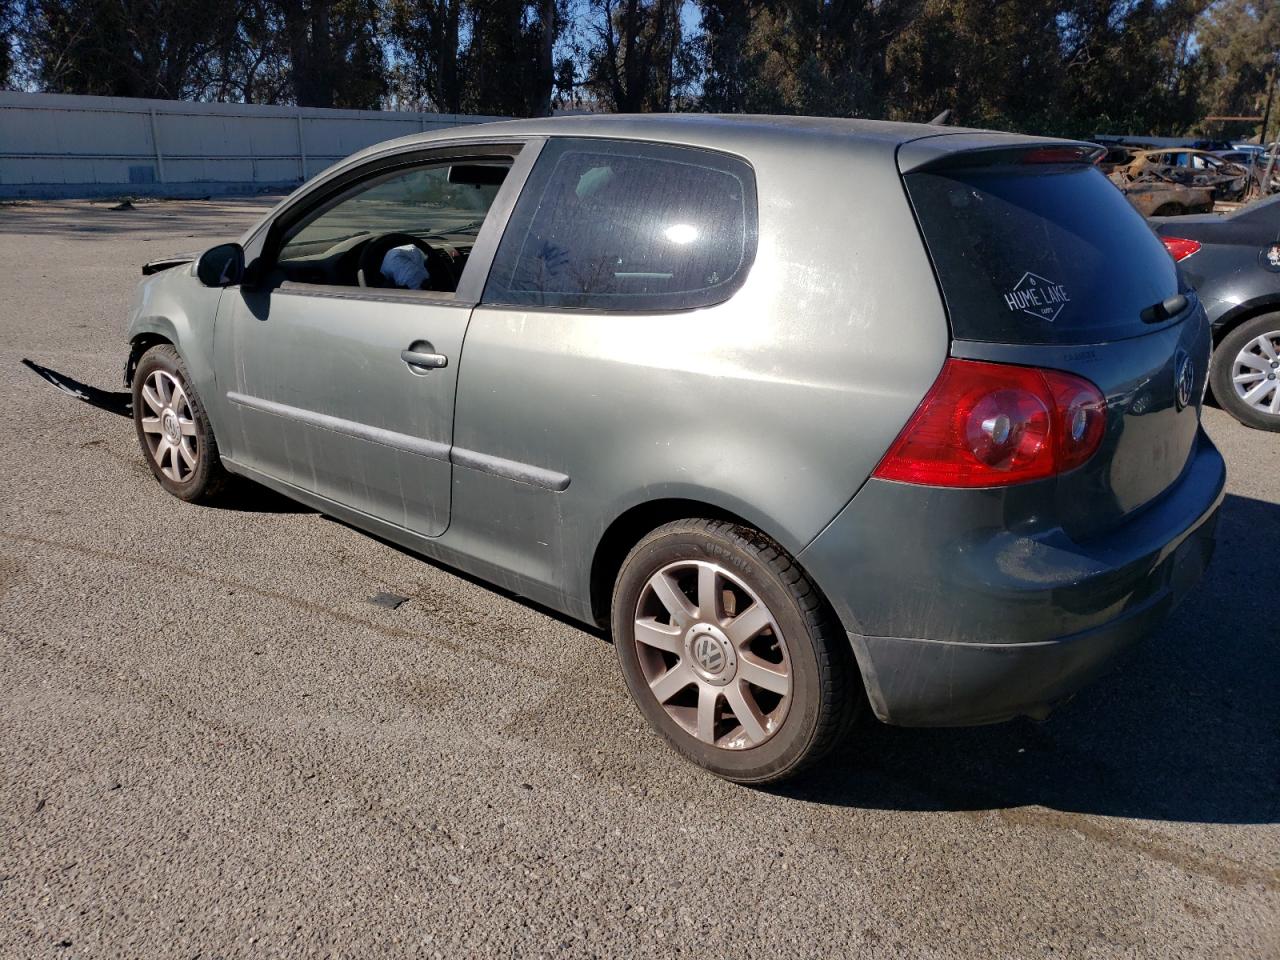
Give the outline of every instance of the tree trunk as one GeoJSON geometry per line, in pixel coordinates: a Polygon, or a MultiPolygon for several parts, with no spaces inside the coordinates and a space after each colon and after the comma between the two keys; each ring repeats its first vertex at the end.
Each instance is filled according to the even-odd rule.
{"type": "Polygon", "coordinates": [[[283,6],[285,25],[289,48],[294,98],[298,106],[332,107],[333,100],[330,10],[329,0],[313,0],[310,4],[296,0],[283,6]]]}
{"type": "Polygon", "coordinates": [[[624,113],[639,112],[639,98],[643,94],[641,81],[640,60],[637,49],[641,25],[640,21],[639,0],[627,0],[622,25],[622,81],[619,87],[617,102],[618,111],[624,113]]]}
{"type": "Polygon", "coordinates": [[[556,0],[539,0],[538,10],[543,30],[538,54],[537,75],[537,83],[530,106],[531,115],[549,116],[552,111],[552,97],[554,89],[554,48],[557,31],[557,7],[556,0]]]}
{"type": "Polygon", "coordinates": [[[462,0],[443,0],[445,18],[442,49],[439,51],[441,59],[440,71],[442,91],[441,101],[446,113],[457,114],[461,112],[461,88],[458,71],[458,47],[462,0]]]}

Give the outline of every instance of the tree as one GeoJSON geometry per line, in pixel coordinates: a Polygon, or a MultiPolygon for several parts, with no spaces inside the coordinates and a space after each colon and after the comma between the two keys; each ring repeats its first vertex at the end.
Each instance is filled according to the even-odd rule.
{"type": "Polygon", "coordinates": [[[925,120],[948,108],[959,123],[1055,134],[1088,136],[1096,132],[1183,133],[1196,119],[1203,66],[1196,44],[1197,19],[1208,0],[889,0],[699,0],[706,31],[698,44],[704,70],[704,103],[711,109],[925,120]]]}
{"type": "Polygon", "coordinates": [[[525,0],[470,0],[467,41],[460,57],[460,73],[465,79],[462,85],[462,107],[467,112],[505,116],[539,116],[549,114],[555,78],[553,57],[554,47],[563,20],[555,0],[530,3],[525,0]]]}
{"type": "Polygon", "coordinates": [[[1077,0],[1063,5],[1059,18],[1065,76],[1057,98],[1062,107],[1061,118],[1054,131],[1087,137],[1095,133],[1142,133],[1158,135],[1180,135],[1194,123],[1198,109],[1199,65],[1194,42],[1196,24],[1207,0],[1077,0]]]}
{"type": "Polygon", "coordinates": [[[239,21],[239,0],[35,0],[27,5],[20,39],[29,62],[26,69],[44,90],[54,92],[177,99],[193,96],[194,73],[220,43],[227,44],[239,21]]]}
{"type": "Polygon", "coordinates": [[[706,32],[699,47],[704,57],[704,89],[714,110],[880,117],[888,112],[887,92],[890,84],[885,57],[891,43],[918,12],[923,0],[833,0],[816,4],[806,0],[699,0],[706,32]]]}
{"type": "Polygon", "coordinates": [[[380,33],[380,12],[376,0],[277,0],[289,59],[289,75],[295,102],[302,106],[377,109],[387,90],[386,72],[380,33]]]}
{"type": "Polygon", "coordinates": [[[682,35],[681,0],[591,0],[596,16],[587,53],[587,88],[612,111],[629,113],[671,110],[681,89],[687,84],[693,71],[693,51],[682,35]]]}
{"type": "Polygon", "coordinates": [[[463,14],[463,0],[391,0],[390,30],[404,58],[399,84],[401,97],[409,101],[417,100],[429,108],[446,113],[461,113],[462,90],[458,66],[459,47],[463,14]]]}
{"type": "Polygon", "coordinates": [[[505,116],[535,116],[549,114],[556,80],[555,48],[567,18],[559,0],[391,0],[390,33],[399,55],[394,81],[398,101],[450,113],[472,113],[505,116]]]}
{"type": "Polygon", "coordinates": [[[223,31],[209,55],[195,66],[191,83],[196,98],[210,101],[278,104],[290,102],[293,98],[288,52],[283,41],[284,33],[280,9],[270,0],[242,0],[241,11],[235,31],[223,31]]]}
{"type": "MultiPolygon", "coordinates": [[[[25,56],[24,69],[40,89],[51,92],[114,96],[278,103],[297,99],[282,7],[273,0],[34,0],[27,4],[18,36],[25,56]]],[[[376,106],[377,97],[343,92],[338,98],[376,106]]],[[[348,74],[358,72],[359,58],[354,69],[343,65],[348,74]]],[[[344,73],[337,73],[333,80],[344,83],[344,73]]]]}
{"type": "MultiPolygon", "coordinates": [[[[1270,85],[1274,88],[1280,69],[1280,3],[1271,0],[1222,0],[1208,7],[1198,27],[1198,38],[1205,57],[1205,78],[1201,103],[1205,114],[1224,116],[1261,115],[1265,108],[1270,85]]],[[[1257,123],[1249,122],[1225,127],[1252,134],[1263,133],[1257,123]]],[[[1275,137],[1278,105],[1272,103],[1271,138],[1275,137]]]]}
{"type": "Polygon", "coordinates": [[[16,64],[16,52],[13,47],[13,38],[15,33],[16,5],[14,0],[0,0],[0,89],[8,87],[15,72],[16,64]]]}
{"type": "Polygon", "coordinates": [[[1274,0],[638,0],[0,0],[0,84],[14,80],[54,92],[297,104],[327,107],[403,107],[516,116],[547,114],[565,91],[585,91],[587,102],[604,109],[637,112],[698,108],[723,112],[795,113],[924,120],[947,108],[961,124],[1086,137],[1099,133],[1167,134],[1248,132],[1254,125],[1202,127],[1204,114],[1252,115],[1264,109],[1269,77],[1280,73],[1280,4],[1274,0]]]}
{"type": "Polygon", "coordinates": [[[1035,130],[1053,129],[1060,109],[1056,99],[1063,79],[1056,11],[1041,0],[1004,0],[994,4],[984,0],[928,0],[890,43],[886,55],[888,116],[897,119],[922,122],[950,108],[954,122],[959,124],[1035,130]]]}
{"type": "Polygon", "coordinates": [[[709,111],[733,113],[751,111],[761,100],[759,85],[762,73],[763,51],[758,43],[751,42],[759,38],[757,18],[770,16],[767,0],[700,0],[701,31],[695,42],[696,55],[702,69],[702,106],[709,111]]]}

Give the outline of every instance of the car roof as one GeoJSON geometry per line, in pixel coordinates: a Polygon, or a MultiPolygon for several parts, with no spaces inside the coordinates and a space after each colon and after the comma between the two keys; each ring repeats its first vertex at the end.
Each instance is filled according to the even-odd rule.
{"type": "Polygon", "coordinates": [[[830,137],[851,138],[895,145],[922,137],[957,132],[975,132],[964,128],[915,123],[846,118],[734,114],[673,113],[669,114],[587,114],[500,121],[466,125],[436,132],[411,135],[395,142],[426,142],[463,137],[498,135],[539,136],[599,136],[625,138],[696,139],[711,144],[722,138],[738,139],[745,134],[766,138],[802,135],[823,138],[830,137]]]}
{"type": "Polygon", "coordinates": [[[677,114],[588,114],[470,124],[411,135],[375,145],[349,159],[354,161],[386,151],[446,144],[452,141],[512,137],[593,137],[657,141],[744,154],[796,150],[798,140],[892,157],[902,144],[924,139],[951,138],[952,149],[973,149],[984,145],[994,147],[1016,143],[1079,143],[996,131],[918,123],[830,117],[681,113],[677,114]]]}

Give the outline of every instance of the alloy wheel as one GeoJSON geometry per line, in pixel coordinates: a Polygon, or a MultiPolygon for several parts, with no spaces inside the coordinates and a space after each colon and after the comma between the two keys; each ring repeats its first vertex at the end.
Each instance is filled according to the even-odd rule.
{"type": "Polygon", "coordinates": [[[1264,333],[1254,338],[1243,346],[1233,361],[1231,371],[1233,388],[1241,400],[1261,413],[1273,415],[1280,414],[1280,330],[1264,333]]]}
{"type": "Polygon", "coordinates": [[[182,483],[190,479],[197,465],[199,452],[197,430],[191,405],[181,382],[168,371],[157,369],[148,376],[141,390],[141,395],[146,408],[142,413],[140,421],[150,455],[162,472],[171,480],[182,483]]]}
{"type": "Polygon", "coordinates": [[[742,579],[718,564],[698,559],[672,563],[652,574],[641,592],[634,619],[634,635],[639,664],[651,692],[672,720],[698,740],[729,751],[753,748],[770,739],[782,726],[792,699],[792,669],[786,643],[777,621],[762,600],[742,579]]]}

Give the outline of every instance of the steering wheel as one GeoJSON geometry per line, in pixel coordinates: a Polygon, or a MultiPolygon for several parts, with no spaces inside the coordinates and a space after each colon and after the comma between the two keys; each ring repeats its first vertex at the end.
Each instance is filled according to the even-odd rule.
{"type": "Polygon", "coordinates": [[[386,233],[374,237],[365,243],[360,255],[357,276],[359,285],[363,287],[393,287],[392,283],[382,274],[381,267],[386,254],[393,248],[408,245],[415,246],[424,253],[429,277],[426,289],[445,292],[455,292],[459,277],[453,259],[449,254],[435,248],[425,240],[405,233],[386,233]]]}

